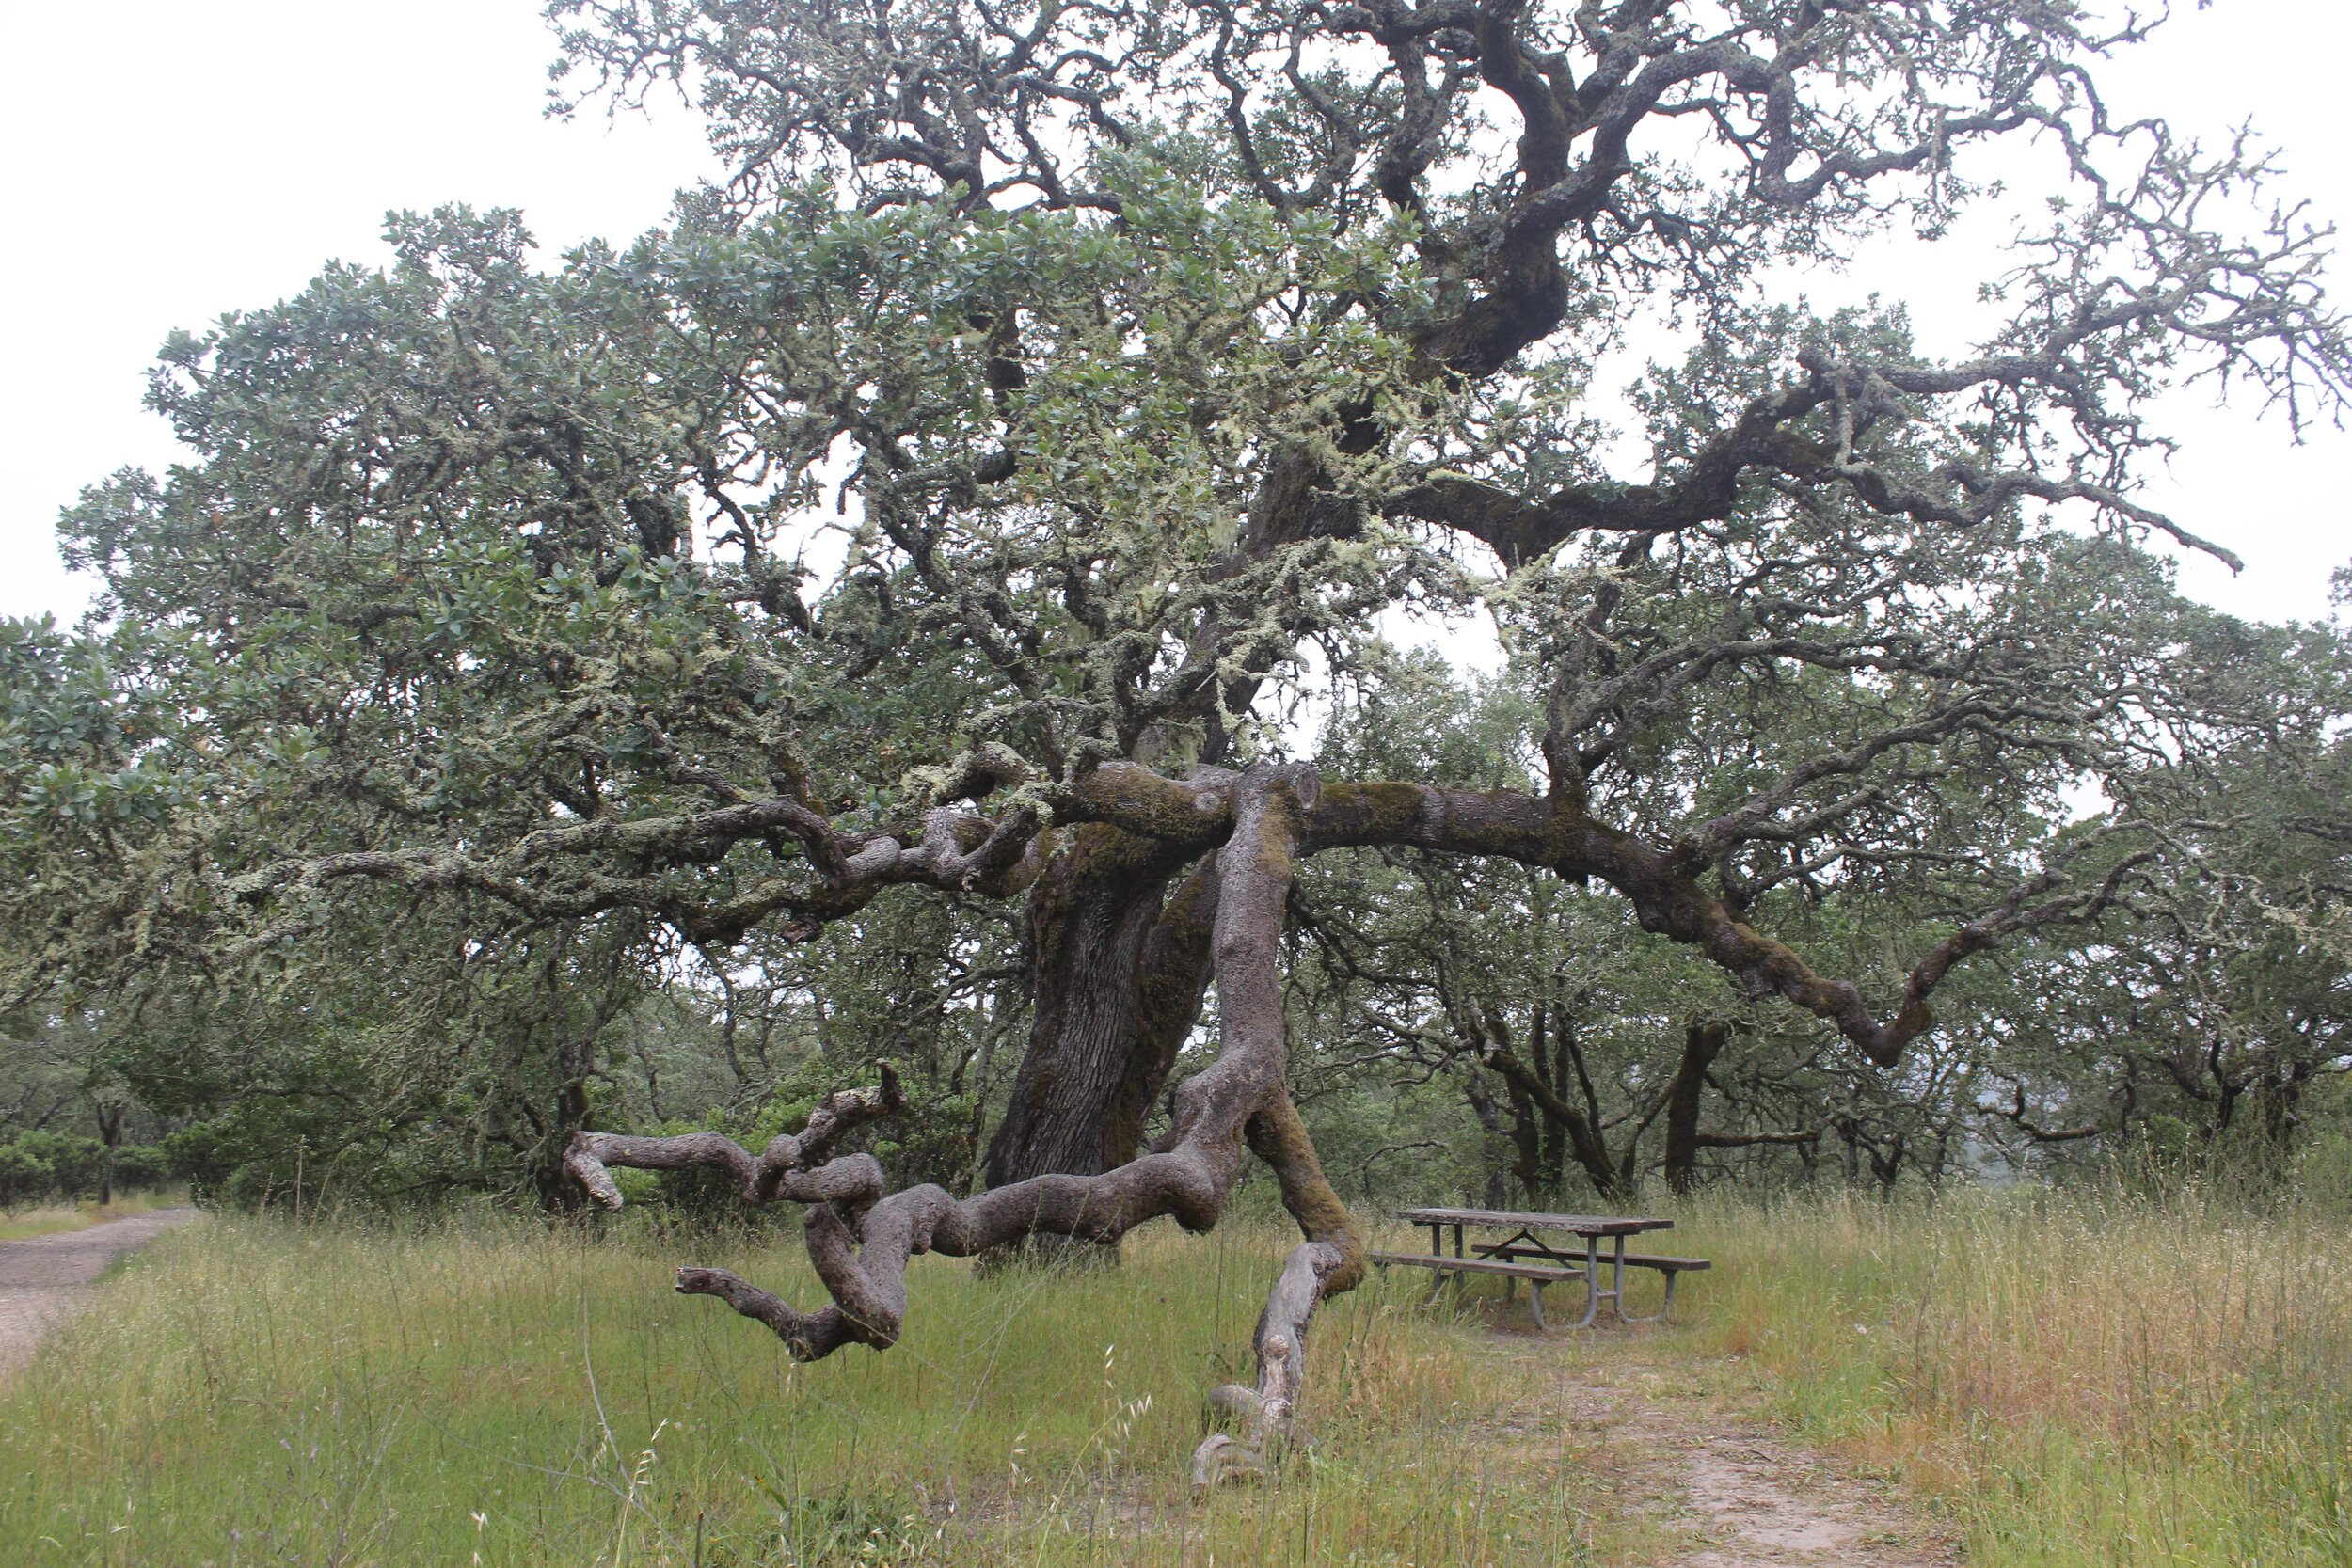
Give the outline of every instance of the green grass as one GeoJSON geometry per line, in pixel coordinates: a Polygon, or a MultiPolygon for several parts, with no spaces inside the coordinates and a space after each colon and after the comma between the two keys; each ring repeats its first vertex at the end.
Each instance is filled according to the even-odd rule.
{"type": "Polygon", "coordinates": [[[137,1193],[119,1196],[112,1204],[103,1205],[91,1200],[40,1205],[0,1212],[0,1241],[10,1241],[72,1231],[187,1201],[183,1192],[137,1193]]]}
{"type": "Polygon", "coordinates": [[[1493,1418],[1519,1396],[1470,1328],[1430,1323],[1376,1287],[1339,1302],[1317,1322],[1311,1422],[1320,1446],[1283,1483],[1191,1499],[1181,1483],[1206,1388],[1235,1374],[1282,1243],[1265,1227],[1195,1239],[1157,1227],[1132,1240],[1120,1270],[981,1276],[947,1259],[917,1260],[908,1339],[885,1356],[859,1350],[794,1369],[767,1332],[705,1299],[675,1296],[668,1273],[683,1258],[723,1264],[814,1299],[816,1286],[798,1259],[660,1243],[641,1230],[599,1242],[520,1223],[402,1232],[215,1216],[156,1243],[0,1397],[0,1560],[34,1563],[829,1563],[833,1562],[1556,1563],[1605,1560],[1612,1544],[1568,1436],[1493,1441],[1493,1418]]]}
{"type": "Polygon", "coordinates": [[[1629,1354],[1670,1364],[1901,1488],[1950,1527],[1983,1568],[2352,1564],[2352,1241],[2342,1226],[2181,1199],[1960,1194],[1937,1202],[1715,1200],[1681,1210],[1673,1250],[1714,1257],[1719,1267],[1686,1282],[1680,1330],[1499,1347],[1481,1310],[1455,1323],[1422,1317],[1417,1273],[1342,1298],[1316,1323],[1307,1418],[1318,1444],[1279,1484],[1193,1499],[1180,1483],[1207,1387],[1234,1375],[1284,1239],[1274,1227],[1237,1225],[1203,1239],[1157,1227],[1132,1239],[1120,1270],[979,1276],[952,1259],[918,1259],[906,1342],[794,1369],[763,1329],[667,1287],[677,1261],[727,1265],[810,1302],[817,1288],[789,1246],[665,1241],[640,1224],[599,1238],[514,1221],[404,1228],[210,1216],[130,1259],[103,1298],[0,1392],[0,1562],[40,1564],[623,1564],[1012,1563],[1619,1564],[1677,1560],[1669,1525],[1641,1512],[1642,1477],[1529,1370],[1629,1354]]]}

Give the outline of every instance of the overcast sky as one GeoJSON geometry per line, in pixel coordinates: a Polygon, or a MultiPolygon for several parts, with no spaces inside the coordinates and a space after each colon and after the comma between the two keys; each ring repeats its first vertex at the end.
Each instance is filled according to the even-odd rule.
{"type": "MultiPolygon", "coordinates": [[[[711,167],[696,121],[675,106],[648,119],[548,121],[542,113],[550,42],[532,0],[405,0],[397,7],[336,0],[119,0],[103,8],[10,7],[11,84],[0,100],[1,296],[13,309],[0,385],[0,614],[78,614],[87,594],[57,562],[53,520],[82,486],[126,464],[161,468],[176,454],[167,428],[139,406],[146,367],[166,333],[296,292],[326,259],[380,261],[383,213],[455,201],[520,208],[550,256],[588,235],[626,238],[663,220],[673,190],[711,167]]],[[[2190,11],[2103,76],[2117,107],[2213,134],[2245,119],[2285,150],[2289,187],[2328,216],[2352,216],[2352,146],[2345,137],[2340,45],[2352,36],[2352,15],[2327,0],[2223,0],[2209,11],[2190,11]]],[[[2190,396],[2171,422],[2191,443],[2152,502],[2248,558],[2242,578],[2193,562],[2184,571],[2191,590],[2237,612],[2275,618],[2326,614],[2328,574],[2352,557],[2352,437],[2323,430],[2296,450],[2280,426],[2190,396]]],[[[1940,260],[1897,249],[1867,261],[1839,290],[1912,298],[1925,324],[1963,318],[1967,268],[1949,247],[1940,260]]],[[[2352,305],[2352,261],[2337,266],[2341,297],[2352,305]]]]}

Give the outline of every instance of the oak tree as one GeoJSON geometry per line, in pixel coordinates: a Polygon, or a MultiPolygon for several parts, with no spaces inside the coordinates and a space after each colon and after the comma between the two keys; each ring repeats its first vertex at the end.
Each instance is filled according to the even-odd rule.
{"type": "Polygon", "coordinates": [[[748,941],[806,941],[883,899],[1021,900],[1029,1034],[976,1193],[901,1187],[841,1139],[901,1104],[898,1078],[838,1092],[767,1148],[594,1131],[574,1097],[567,1168],[610,1205],[612,1165],[723,1168],[751,1201],[797,1201],[828,1302],[806,1309],[713,1269],[678,1277],[771,1328],[803,1358],[898,1340],[914,1255],[971,1256],[1045,1234],[1102,1244],[1155,1217],[1206,1230],[1254,1154],[1302,1229],[1256,1330],[1257,1386],[1219,1391],[1243,1429],[1202,1445],[1198,1480],[1264,1465],[1289,1427],[1316,1305],[1363,1275],[1362,1235],[1324,1173],[1288,1085],[1283,934],[1303,863],[1372,849],[1469,859],[1600,891],[1726,976],[1733,999],[1821,1021],[1867,1063],[1902,1063],[1954,967],[2015,933],[2099,915],[2150,862],[2123,808],[2093,833],[2064,831],[2063,794],[2133,714],[2151,652],[2131,626],[2151,538],[2229,558],[2140,499],[2162,389],[2201,377],[2304,420],[2337,412],[2352,355],[2319,286],[2326,235],[2266,196],[2262,156],[2110,115],[2095,72],[2143,30],[2049,0],[556,0],[567,108],[688,92],[733,172],[685,200],[675,230],[539,268],[513,214],[399,217],[389,269],[331,268],[297,297],[168,345],[152,393],[197,459],[97,487],[66,518],[69,552],[103,578],[102,629],[61,648],[3,752],[19,989],[95,975],[300,974],[358,908],[424,906],[625,945],[641,930],[725,958],[748,941]],[[1302,753],[1296,700],[1374,679],[1385,625],[1420,611],[1484,616],[1527,692],[1518,784],[1348,771],[1302,753]],[[1959,355],[1922,348],[1899,308],[1814,309],[1803,279],[1888,229],[1931,235],[1990,200],[2022,214],[1984,341],[1959,355]],[[1860,985],[1772,928],[1776,892],[1935,859],[1938,916],[1894,932],[1901,960],[1860,985]],[[1953,800],[1970,791],[2005,830],[1995,853],[1952,843],[1953,800]],[[1655,349],[1621,420],[1602,393],[1629,347],[1655,349]],[[1214,1053],[1169,1087],[1213,990],[1214,1053]]]}

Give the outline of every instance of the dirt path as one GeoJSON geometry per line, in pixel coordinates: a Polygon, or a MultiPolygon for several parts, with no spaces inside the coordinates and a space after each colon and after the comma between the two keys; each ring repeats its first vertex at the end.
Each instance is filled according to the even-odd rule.
{"type": "Polygon", "coordinates": [[[72,1231],[0,1243],[0,1374],[12,1370],[27,1359],[44,1333],[85,1302],[90,1285],[116,1258],[195,1215],[193,1207],[156,1210],[72,1231]]]}
{"type": "Polygon", "coordinates": [[[1604,1463],[1619,1493],[1659,1526],[1658,1537],[1674,1544],[1653,1561],[1679,1568],[1952,1568],[1960,1561],[1952,1544],[1928,1521],[1899,1505],[1883,1487],[1775,1433],[1756,1412],[1740,1365],[1679,1354],[1673,1332],[1603,1332],[1576,1345],[1511,1331],[1495,1334],[1497,1344],[1529,1368],[1530,1407],[1517,1420],[1556,1421],[1604,1463]]]}

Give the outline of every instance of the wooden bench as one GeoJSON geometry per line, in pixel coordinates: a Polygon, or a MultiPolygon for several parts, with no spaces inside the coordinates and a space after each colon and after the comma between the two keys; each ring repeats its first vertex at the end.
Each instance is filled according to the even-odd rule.
{"type": "MultiPolygon", "coordinates": [[[[1623,1258],[1624,1265],[1654,1269],[1670,1276],[1685,1272],[1698,1272],[1712,1268],[1710,1259],[1639,1254],[1629,1252],[1623,1258]]],[[[1524,1258],[1558,1258],[1561,1254],[1529,1246],[1513,1245],[1480,1253],[1478,1257],[1515,1260],[1524,1258]]],[[[1602,1253],[1599,1260],[1605,1264],[1614,1261],[1613,1254],[1602,1253]]],[[[1580,1262],[1575,1266],[1581,1274],[1581,1266],[1580,1262]]]]}
{"type": "Polygon", "coordinates": [[[1375,1265],[1421,1267],[1433,1270],[1439,1275],[1431,1298],[1433,1305],[1448,1281],[1447,1275],[1487,1275],[1530,1281],[1531,1312],[1538,1329],[1549,1329],[1542,1313],[1541,1295],[1545,1285],[1584,1279],[1583,1269],[1526,1264],[1499,1259],[1460,1258],[1425,1254],[1368,1251],[1367,1259],[1375,1265]]]}
{"type": "MultiPolygon", "coordinates": [[[[1531,1312],[1537,1328],[1548,1330],[1541,1307],[1541,1292],[1546,1285],[1580,1280],[1590,1286],[1583,1264],[1531,1264],[1518,1259],[1560,1256],[1539,1248],[1505,1245],[1474,1257],[1373,1251],[1366,1256],[1375,1265],[1428,1268],[1438,1275],[1437,1291],[1442,1291],[1448,1275],[1489,1275],[1503,1277],[1508,1283],[1526,1278],[1531,1288],[1531,1312]]],[[[1671,1309],[1677,1281],[1682,1273],[1705,1271],[1712,1266],[1708,1259],[1628,1253],[1622,1256],[1623,1266],[1651,1269],[1664,1275],[1666,1294],[1658,1312],[1638,1318],[1625,1313],[1621,1299],[1617,1309],[1621,1322],[1645,1323],[1662,1320],[1671,1309]]],[[[1604,1268],[1620,1261],[1614,1255],[1603,1255],[1598,1261],[1604,1268]]]]}
{"type": "MultiPolygon", "coordinates": [[[[1619,1304],[1619,1318],[1626,1322],[1652,1322],[1663,1319],[1671,1309],[1677,1282],[1680,1275],[1687,1272],[1700,1272],[1711,1268],[1711,1260],[1703,1259],[1629,1253],[1622,1257],[1624,1266],[1646,1268],[1662,1274],[1665,1281],[1665,1294],[1659,1312],[1641,1317],[1625,1315],[1619,1304]]],[[[1507,1245],[1483,1252],[1482,1257],[1516,1260],[1525,1258],[1555,1258],[1561,1255],[1541,1248],[1523,1245],[1507,1245]]],[[[1601,1254],[1600,1261],[1604,1267],[1618,1260],[1613,1254],[1601,1254]]],[[[1574,1271],[1581,1275],[1581,1263],[1574,1271]]]]}

